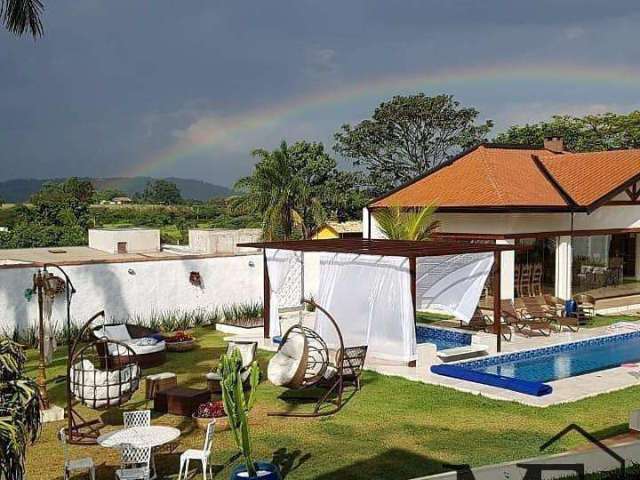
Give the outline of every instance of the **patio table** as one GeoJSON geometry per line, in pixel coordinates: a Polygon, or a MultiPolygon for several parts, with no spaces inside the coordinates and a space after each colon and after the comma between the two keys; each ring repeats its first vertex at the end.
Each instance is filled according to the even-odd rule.
{"type": "MultiPolygon", "coordinates": [[[[101,435],[97,440],[98,445],[108,448],[117,448],[125,444],[128,444],[136,448],[151,448],[158,447],[173,441],[180,436],[180,432],[177,428],[165,426],[139,426],[118,430],[101,435]]],[[[155,462],[152,456],[151,466],[152,474],[151,478],[153,479],[157,477],[156,473],[155,462]]]]}

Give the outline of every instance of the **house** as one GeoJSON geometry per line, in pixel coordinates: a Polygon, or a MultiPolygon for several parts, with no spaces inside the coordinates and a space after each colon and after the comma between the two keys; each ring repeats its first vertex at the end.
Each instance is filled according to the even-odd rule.
{"type": "Polygon", "coordinates": [[[115,197],[111,200],[114,204],[119,205],[128,204],[132,203],[132,199],[128,197],[124,196],[125,197],[115,197]]]}
{"type": "Polygon", "coordinates": [[[347,221],[345,222],[327,222],[316,229],[312,238],[316,239],[353,238],[362,237],[362,221],[347,221]]]}
{"type": "Polygon", "coordinates": [[[567,299],[578,293],[588,293],[595,297],[603,308],[629,308],[640,305],[640,150],[571,153],[564,149],[562,137],[546,138],[542,148],[489,144],[480,144],[427,173],[371,202],[364,212],[364,237],[377,238],[382,236],[375,223],[375,210],[392,206],[419,207],[434,204],[439,207],[435,216],[441,223],[439,235],[452,238],[466,238],[521,246],[517,252],[504,254],[501,266],[501,297],[506,298],[530,294],[535,271],[539,290],[567,299]]]}

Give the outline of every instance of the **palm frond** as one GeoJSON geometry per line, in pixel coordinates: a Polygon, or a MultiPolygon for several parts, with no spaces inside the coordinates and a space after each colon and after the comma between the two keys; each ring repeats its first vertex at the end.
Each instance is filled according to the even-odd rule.
{"type": "Polygon", "coordinates": [[[41,18],[44,8],[44,6],[41,0],[0,0],[0,19],[7,29],[11,32],[20,36],[28,32],[35,38],[43,35],[44,29],[41,18]]]}
{"type": "Polygon", "coordinates": [[[433,205],[426,206],[428,207],[405,210],[401,207],[390,207],[375,211],[373,215],[378,225],[378,227],[387,238],[393,240],[408,240],[423,241],[428,240],[433,233],[438,229],[440,225],[439,221],[432,219],[437,207],[433,205]]]}

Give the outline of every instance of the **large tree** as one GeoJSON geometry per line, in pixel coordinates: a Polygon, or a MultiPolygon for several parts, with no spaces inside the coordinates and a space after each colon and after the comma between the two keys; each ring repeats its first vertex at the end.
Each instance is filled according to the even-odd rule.
{"type": "Polygon", "coordinates": [[[17,35],[23,35],[28,32],[34,37],[40,37],[43,33],[43,27],[41,17],[44,7],[43,3],[39,0],[0,0],[0,20],[7,30],[17,35]]]}
{"type": "Polygon", "coordinates": [[[570,151],[597,151],[617,149],[640,148],[640,111],[634,111],[628,114],[621,114],[609,113],[576,117],[566,115],[554,116],[548,121],[531,124],[513,126],[506,131],[496,136],[495,141],[501,143],[541,146],[545,136],[564,136],[565,148],[570,151]]]}
{"type": "Polygon", "coordinates": [[[179,188],[176,183],[160,179],[158,180],[153,180],[148,182],[141,197],[144,202],[149,203],[172,205],[180,204],[184,202],[179,188]]]}
{"type": "Polygon", "coordinates": [[[473,145],[484,139],[493,125],[490,120],[477,124],[478,111],[473,108],[461,106],[452,96],[444,95],[429,97],[423,94],[408,96],[396,96],[390,101],[382,103],[375,111],[371,119],[365,120],[354,126],[345,124],[335,136],[336,144],[334,148],[339,153],[353,161],[355,165],[362,165],[368,170],[370,182],[376,193],[381,193],[428,171],[460,151],[473,145]]]}

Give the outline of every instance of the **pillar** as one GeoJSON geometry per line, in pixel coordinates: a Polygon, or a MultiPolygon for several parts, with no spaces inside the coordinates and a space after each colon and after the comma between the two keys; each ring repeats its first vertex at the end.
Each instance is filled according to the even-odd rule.
{"type": "Polygon", "coordinates": [[[640,281],[640,233],[636,233],[635,236],[635,279],[640,281]]]}
{"type": "MultiPolygon", "coordinates": [[[[500,295],[501,299],[514,299],[514,277],[515,255],[515,251],[505,251],[501,253],[501,263],[500,267],[501,271],[501,290],[500,295]]],[[[497,245],[515,245],[515,239],[500,239],[495,241],[497,245]]]]}
{"type": "Polygon", "coordinates": [[[559,236],[556,241],[556,261],[555,284],[555,295],[562,299],[570,299],[572,295],[572,253],[571,236],[559,236]]]}

